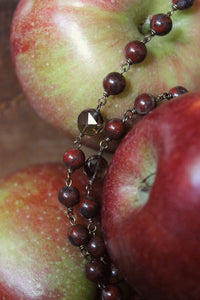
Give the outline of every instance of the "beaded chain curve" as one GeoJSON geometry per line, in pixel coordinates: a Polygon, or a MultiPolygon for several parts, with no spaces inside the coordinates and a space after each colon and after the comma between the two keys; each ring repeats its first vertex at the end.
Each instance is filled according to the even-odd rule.
{"type": "Polygon", "coordinates": [[[92,108],[82,111],[78,117],[78,127],[80,134],[76,138],[74,142],[74,147],[66,151],[63,156],[63,160],[68,170],[68,175],[66,181],[66,185],[59,190],[58,198],[61,204],[67,208],[66,214],[71,225],[67,234],[69,242],[73,245],[80,248],[81,254],[86,259],[85,272],[87,278],[91,281],[96,282],[101,292],[101,300],[121,300],[123,296],[118,284],[122,281],[122,277],[119,271],[110,260],[106,250],[103,238],[97,232],[97,226],[94,219],[100,212],[100,204],[92,195],[93,185],[95,181],[103,179],[107,173],[108,164],[103,155],[104,151],[109,148],[109,143],[113,140],[119,140],[126,134],[126,123],[137,115],[142,116],[146,115],[164,100],[168,100],[181,95],[187,92],[186,88],[179,86],[174,87],[167,92],[154,96],[149,93],[144,93],[137,96],[134,101],[133,109],[128,109],[124,114],[122,119],[118,118],[114,118],[110,120],[105,124],[100,111],[102,107],[106,105],[109,96],[121,94],[126,86],[126,81],[124,73],[129,71],[130,67],[135,64],[141,63],[145,58],[147,54],[146,44],[156,35],[163,36],[169,33],[173,26],[171,17],[176,10],[183,10],[189,8],[193,5],[194,0],[172,0],[172,9],[165,14],[157,14],[152,16],[150,22],[150,30],[141,41],[137,40],[133,40],[127,44],[124,50],[126,61],[121,67],[121,72],[111,72],[104,78],[103,83],[104,92],[102,97],[98,99],[98,104],[96,108],[92,108]],[[91,156],[86,160],[84,152],[80,149],[82,145],[82,138],[86,135],[92,136],[98,134],[104,130],[105,134],[105,138],[99,144],[99,150],[97,154],[91,156]],[[88,178],[88,183],[86,187],[86,194],[81,200],[79,190],[74,186],[71,175],[77,169],[82,167],[88,178]],[[81,224],[77,223],[77,219],[73,209],[78,204],[78,213],[83,217],[88,220],[88,226],[86,227],[81,224]]]}

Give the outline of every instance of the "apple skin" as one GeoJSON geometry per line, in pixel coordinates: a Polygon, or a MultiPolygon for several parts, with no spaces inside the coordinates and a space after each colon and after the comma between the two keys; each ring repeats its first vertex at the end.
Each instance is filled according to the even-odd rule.
{"type": "MultiPolygon", "coordinates": [[[[70,0],[66,1],[54,0],[20,0],[13,19],[11,34],[11,45],[13,59],[18,77],[24,92],[33,107],[41,117],[58,128],[62,129],[69,136],[73,138],[78,135],[77,118],[80,112],[88,108],[97,108],[97,99],[103,95],[102,81],[109,72],[120,71],[121,64],[125,62],[124,49],[127,43],[136,39],[141,40],[144,36],[138,28],[150,15],[170,11],[171,1],[164,1],[156,0],[152,1],[132,0],[105,1],[89,0],[70,0]]],[[[126,75],[127,85],[123,93],[117,96],[110,96],[107,105],[101,110],[105,120],[115,117],[123,117],[124,111],[133,106],[134,99],[138,94],[146,92],[157,94],[168,90],[174,86],[181,85],[185,87],[190,91],[196,91],[199,87],[200,67],[199,69],[200,57],[199,51],[200,47],[199,33],[200,15],[200,0],[196,0],[192,8],[184,11],[177,12],[172,16],[173,22],[173,29],[168,35],[161,37],[156,37],[147,45],[148,53],[144,63],[134,65],[126,75]]],[[[96,141],[87,136],[83,141],[90,146],[94,146],[96,141]]]]}
{"type": "MultiPolygon", "coordinates": [[[[32,166],[23,170],[18,171],[0,180],[0,228],[1,232],[0,243],[0,298],[3,300],[27,300],[31,299],[44,300],[61,299],[76,300],[80,299],[94,300],[96,291],[96,285],[87,280],[84,273],[84,266],[85,262],[80,254],[80,250],[70,244],[67,240],[67,231],[70,225],[65,212],[66,211],[59,202],[57,198],[59,189],[63,186],[66,176],[66,172],[61,164],[55,163],[32,166]]],[[[82,193],[87,180],[81,172],[77,171],[73,176],[74,184],[82,193]]],[[[99,196],[100,184],[94,188],[99,196]]]]}
{"type": "Polygon", "coordinates": [[[144,297],[150,300],[200,300],[200,259],[199,255],[200,241],[199,229],[200,225],[200,135],[200,91],[184,95],[161,106],[145,117],[130,131],[122,141],[115,154],[110,165],[103,189],[102,223],[104,236],[110,257],[120,269],[126,280],[144,297]],[[156,172],[150,189],[146,193],[141,193],[141,183],[144,178],[156,172]]]}

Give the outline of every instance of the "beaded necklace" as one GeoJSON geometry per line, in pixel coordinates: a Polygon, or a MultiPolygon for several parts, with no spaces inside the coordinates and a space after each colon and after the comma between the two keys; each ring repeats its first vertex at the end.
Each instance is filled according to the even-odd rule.
{"type": "Polygon", "coordinates": [[[186,88],[179,86],[173,88],[156,96],[146,93],[141,94],[136,97],[133,108],[125,111],[122,118],[114,118],[105,123],[101,114],[101,108],[106,105],[109,96],[121,94],[126,86],[126,80],[123,73],[128,72],[131,66],[142,62],[145,58],[147,54],[147,49],[146,45],[155,36],[163,36],[167,34],[171,31],[173,23],[171,17],[175,11],[190,8],[193,4],[195,0],[172,0],[172,9],[165,14],[161,13],[152,16],[150,22],[150,30],[141,41],[137,40],[133,40],[127,44],[124,51],[126,60],[121,66],[121,72],[110,72],[103,80],[103,95],[98,100],[98,104],[96,108],[92,108],[82,111],[78,117],[78,128],[80,133],[74,141],[74,146],[63,154],[63,159],[68,171],[68,175],[66,180],[66,184],[59,192],[58,198],[61,204],[65,206],[67,210],[66,212],[71,226],[68,231],[68,239],[71,244],[80,248],[81,254],[86,259],[85,272],[87,278],[96,283],[101,291],[101,300],[122,300],[122,293],[118,285],[122,278],[119,271],[110,260],[107,253],[103,238],[97,232],[97,226],[95,219],[100,211],[100,204],[92,196],[92,190],[95,181],[104,179],[107,171],[108,164],[102,154],[109,148],[111,140],[119,140],[125,135],[127,122],[132,119],[137,115],[142,116],[146,115],[165,100],[166,101],[183,94],[187,92],[186,88]],[[91,136],[101,133],[104,129],[105,137],[99,144],[99,149],[97,154],[93,155],[86,159],[83,151],[81,150],[83,137],[88,135],[91,136]],[[81,200],[79,191],[74,187],[71,175],[77,169],[82,167],[88,178],[88,183],[86,186],[86,195],[81,200]],[[89,221],[87,228],[81,224],[77,223],[77,219],[73,209],[78,204],[78,213],[89,221]]]}

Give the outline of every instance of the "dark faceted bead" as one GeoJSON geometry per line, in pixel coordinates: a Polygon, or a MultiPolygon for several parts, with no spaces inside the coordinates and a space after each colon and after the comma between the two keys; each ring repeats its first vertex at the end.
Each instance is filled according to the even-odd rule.
{"type": "Polygon", "coordinates": [[[122,275],[120,273],[118,268],[113,264],[112,263],[110,267],[110,271],[109,282],[112,284],[116,284],[122,281],[123,279],[122,275]]]}
{"type": "Polygon", "coordinates": [[[96,258],[103,256],[105,253],[106,249],[104,241],[101,237],[97,236],[96,236],[92,238],[89,243],[87,247],[88,252],[93,256],[96,258]]]}
{"type": "Polygon", "coordinates": [[[117,140],[121,138],[122,138],[125,133],[125,125],[122,120],[117,118],[112,118],[114,119],[109,120],[106,125],[105,128],[105,135],[111,139],[117,140]]]}
{"type": "Polygon", "coordinates": [[[102,290],[102,298],[100,299],[105,300],[120,300],[124,299],[122,297],[122,293],[119,287],[114,285],[108,285],[108,287],[106,289],[102,290]]]}
{"type": "Polygon", "coordinates": [[[177,86],[175,87],[171,89],[170,89],[169,93],[172,94],[172,97],[177,97],[182,95],[183,94],[187,93],[188,91],[187,89],[181,86],[177,86]]]}
{"type": "Polygon", "coordinates": [[[68,239],[72,245],[77,246],[79,246],[87,244],[89,240],[89,232],[87,228],[80,224],[79,224],[71,226],[68,230],[68,239]]]}
{"type": "Polygon", "coordinates": [[[72,186],[64,186],[64,188],[63,186],[59,192],[58,197],[58,198],[61,204],[67,207],[68,208],[72,207],[80,202],[80,195],[78,189],[72,186]]]}
{"type": "Polygon", "coordinates": [[[193,5],[194,1],[195,0],[173,0],[173,5],[174,3],[177,7],[177,9],[182,10],[189,8],[193,5]]]}
{"type": "Polygon", "coordinates": [[[82,150],[71,148],[73,149],[69,149],[64,153],[63,158],[63,160],[68,169],[74,170],[79,168],[83,166],[85,160],[85,156],[82,150]]]}
{"type": "Polygon", "coordinates": [[[170,17],[168,15],[164,14],[158,14],[153,16],[150,22],[150,27],[155,31],[157,35],[162,36],[167,34],[171,31],[172,27],[172,21],[170,17]]]}
{"type": "Polygon", "coordinates": [[[101,281],[105,275],[105,267],[104,263],[99,260],[93,260],[95,261],[90,261],[86,264],[85,269],[85,274],[87,278],[91,281],[96,282],[101,281]]]}
{"type": "Polygon", "coordinates": [[[145,93],[136,97],[134,104],[136,112],[141,115],[147,114],[150,111],[155,107],[156,103],[155,98],[150,94],[145,93]]]}
{"type": "Polygon", "coordinates": [[[132,41],[127,44],[124,51],[125,51],[125,56],[126,58],[131,60],[133,64],[134,63],[138,63],[142,62],[145,58],[147,54],[147,49],[145,44],[139,41],[135,40],[136,41],[132,41]]]}
{"type": "Polygon", "coordinates": [[[84,171],[89,178],[93,178],[93,175],[96,180],[104,178],[107,172],[108,167],[108,163],[107,162],[102,156],[95,155],[90,157],[89,157],[85,163],[84,167],[84,171]]]}
{"type": "Polygon", "coordinates": [[[103,85],[105,92],[109,95],[116,95],[122,92],[124,89],[126,85],[126,83],[125,79],[123,75],[117,72],[111,72],[105,77],[103,81],[103,85]]]}
{"type": "Polygon", "coordinates": [[[102,115],[97,110],[93,109],[87,109],[83,111],[82,111],[78,117],[78,128],[82,134],[91,136],[99,133],[103,130],[104,126],[104,123],[102,115]]]}
{"type": "Polygon", "coordinates": [[[88,196],[88,197],[83,198],[79,206],[79,212],[83,217],[88,218],[88,219],[93,218],[98,215],[100,209],[100,205],[98,201],[97,201],[91,197],[88,196]]]}

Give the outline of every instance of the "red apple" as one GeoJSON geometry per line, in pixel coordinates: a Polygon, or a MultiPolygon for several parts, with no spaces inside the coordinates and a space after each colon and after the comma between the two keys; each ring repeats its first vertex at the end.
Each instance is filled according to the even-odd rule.
{"type": "MultiPolygon", "coordinates": [[[[70,0],[66,1],[52,0],[21,0],[16,11],[13,21],[11,39],[12,53],[18,77],[25,93],[31,104],[40,116],[55,126],[64,130],[69,136],[74,137],[78,135],[77,118],[80,112],[88,108],[97,108],[97,98],[102,97],[103,91],[102,83],[104,78],[109,72],[120,71],[121,64],[125,62],[124,49],[128,42],[137,39],[141,40],[144,36],[139,29],[140,25],[151,15],[159,13],[165,13],[171,9],[171,1],[149,0],[109,0],[105,1],[91,0],[70,0]]],[[[137,64],[125,75],[127,82],[124,92],[117,96],[110,96],[107,104],[102,111],[105,120],[115,117],[122,117],[125,110],[133,106],[134,99],[140,93],[148,92],[154,94],[163,92],[176,85],[181,85],[192,91],[197,90],[199,86],[200,68],[200,56],[199,52],[200,46],[199,32],[200,20],[200,0],[195,0],[193,7],[187,10],[177,12],[172,16],[173,22],[173,29],[168,35],[154,38],[147,46],[148,52],[146,59],[141,64],[137,64]]],[[[94,145],[93,140],[88,142],[94,145]]]]}
{"type": "Polygon", "coordinates": [[[145,117],[129,132],[121,143],[112,160],[104,186],[102,220],[104,233],[108,250],[112,259],[132,286],[142,295],[150,300],[200,300],[200,258],[199,254],[200,244],[200,117],[200,92],[184,95],[161,106],[145,117]]]}
{"type": "MultiPolygon", "coordinates": [[[[67,231],[70,225],[66,215],[66,211],[58,201],[57,197],[59,189],[63,186],[66,174],[62,165],[54,163],[34,166],[17,172],[0,181],[0,229],[1,233],[0,238],[0,299],[5,300],[25,300],[34,299],[41,300],[54,299],[81,300],[83,299],[94,300],[96,286],[87,280],[84,273],[84,266],[85,262],[80,254],[80,250],[70,244],[67,240],[67,231]]],[[[83,192],[87,180],[81,172],[77,171],[74,175],[73,181],[75,186],[82,192],[83,192]]],[[[99,186],[97,186],[95,192],[99,194],[99,186]]]]}

